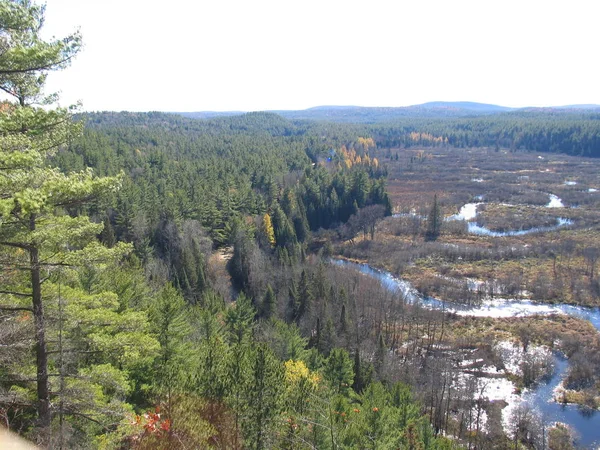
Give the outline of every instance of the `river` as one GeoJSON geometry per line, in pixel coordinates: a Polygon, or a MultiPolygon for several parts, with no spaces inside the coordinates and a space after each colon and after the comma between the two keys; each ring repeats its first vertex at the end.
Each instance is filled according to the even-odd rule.
{"type": "MultiPolygon", "coordinates": [[[[442,310],[460,315],[498,318],[524,316],[539,314],[567,314],[588,320],[600,332],[600,308],[587,308],[570,305],[540,303],[527,300],[501,299],[487,300],[477,306],[470,306],[453,303],[434,298],[422,296],[408,281],[395,277],[391,273],[374,268],[368,265],[341,260],[332,260],[335,264],[353,268],[380,281],[383,286],[392,291],[400,291],[408,303],[419,303],[428,308],[442,310]]],[[[521,401],[529,404],[540,413],[542,419],[548,423],[560,422],[566,424],[577,432],[579,444],[586,448],[600,448],[600,423],[598,411],[583,409],[575,405],[565,405],[554,402],[553,397],[554,390],[566,375],[568,368],[568,361],[559,355],[555,355],[555,372],[549,380],[538,385],[536,389],[528,391],[521,397],[521,401]]],[[[497,232],[478,225],[475,221],[480,203],[467,203],[460,209],[459,213],[449,217],[445,220],[463,220],[468,222],[468,231],[473,234],[495,237],[512,236],[551,231],[572,224],[571,220],[559,217],[555,225],[528,229],[497,232]]],[[[548,208],[560,208],[564,207],[560,198],[553,194],[549,194],[548,208]]]]}
{"type": "MultiPolygon", "coordinates": [[[[357,263],[345,260],[333,259],[332,263],[340,266],[352,268],[378,280],[388,290],[401,293],[409,304],[420,304],[428,308],[447,311],[462,315],[485,317],[514,317],[541,314],[568,314],[588,320],[600,331],[600,308],[587,308],[570,305],[561,305],[502,299],[496,300],[490,300],[479,306],[467,306],[423,296],[407,281],[394,276],[389,272],[374,268],[364,263],[357,263]]],[[[600,448],[600,428],[599,411],[585,410],[575,405],[565,405],[554,402],[552,395],[554,390],[560,383],[566,374],[568,363],[561,355],[555,355],[555,372],[550,379],[524,394],[521,401],[529,404],[540,413],[543,420],[549,423],[558,422],[565,423],[577,432],[579,439],[578,443],[586,448],[600,448]]]]}
{"type": "MultiPolygon", "coordinates": [[[[477,208],[484,202],[468,203],[461,207],[458,214],[455,214],[446,218],[447,221],[460,220],[467,221],[468,232],[472,234],[496,237],[518,236],[532,233],[547,232],[555,230],[574,223],[569,219],[558,217],[555,225],[525,229],[512,230],[500,232],[491,230],[485,227],[478,225],[476,221],[472,221],[477,218],[477,208]]],[[[548,208],[563,208],[564,204],[560,198],[553,194],[549,194],[549,203],[545,206],[548,208]]]]}

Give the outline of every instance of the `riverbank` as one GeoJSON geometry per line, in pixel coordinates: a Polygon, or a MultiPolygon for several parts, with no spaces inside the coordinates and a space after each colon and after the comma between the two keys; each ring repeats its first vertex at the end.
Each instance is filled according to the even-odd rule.
{"type": "MultiPolygon", "coordinates": [[[[437,347],[455,353],[449,357],[460,362],[454,382],[458,390],[474,384],[480,396],[486,403],[503,402],[502,421],[506,430],[523,403],[530,405],[535,409],[551,411],[558,421],[565,423],[582,435],[582,442],[591,445],[596,435],[586,430],[583,420],[590,415],[590,410],[579,415],[570,408],[561,416],[560,411],[546,404],[553,399],[548,393],[564,382],[572,382],[577,366],[570,366],[555,353],[559,351],[568,356],[576,355],[580,348],[600,348],[598,329],[600,325],[600,311],[587,311],[594,316],[592,321],[577,316],[577,310],[561,310],[557,313],[540,314],[534,305],[521,305],[520,317],[500,315],[505,312],[504,305],[488,305],[486,309],[476,306],[455,305],[436,299],[424,297],[407,281],[395,277],[390,273],[367,265],[346,260],[333,260],[335,264],[354,269],[379,281],[386,289],[401,294],[407,303],[447,313],[444,344],[437,347]]],[[[478,426],[484,426],[487,420],[486,415],[478,411],[478,426]]]]}

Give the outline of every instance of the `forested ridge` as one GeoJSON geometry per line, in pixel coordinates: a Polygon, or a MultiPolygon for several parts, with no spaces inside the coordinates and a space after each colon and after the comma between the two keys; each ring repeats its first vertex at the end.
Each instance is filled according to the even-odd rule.
{"type": "Polygon", "coordinates": [[[577,111],[549,111],[524,110],[493,115],[450,119],[407,119],[395,122],[375,124],[368,128],[382,147],[401,146],[425,146],[448,145],[454,147],[480,147],[507,148],[513,150],[532,150],[542,152],[564,153],[579,156],[600,157],[600,114],[577,111]]]}
{"type": "Polygon", "coordinates": [[[600,157],[600,115],[597,110],[544,108],[528,108],[504,112],[490,112],[475,114],[468,109],[457,115],[439,115],[436,108],[409,107],[399,118],[385,114],[386,108],[364,108],[364,115],[354,115],[345,109],[333,110],[331,115],[321,116],[308,110],[305,115],[291,111],[275,112],[289,119],[288,124],[300,130],[307,130],[318,135],[327,134],[338,137],[371,136],[381,148],[399,147],[405,148],[414,147],[443,146],[463,148],[476,147],[506,148],[515,151],[524,150],[568,154],[577,156],[600,157]],[[381,113],[372,117],[373,109],[381,113]]]}

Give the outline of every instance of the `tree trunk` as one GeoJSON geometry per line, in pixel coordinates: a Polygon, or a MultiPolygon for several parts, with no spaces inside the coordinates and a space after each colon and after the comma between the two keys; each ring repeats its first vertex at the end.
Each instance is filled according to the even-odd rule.
{"type": "MultiPolygon", "coordinates": [[[[38,426],[42,431],[42,435],[49,428],[51,420],[48,378],[48,358],[45,335],[45,323],[41,289],[41,281],[39,261],[39,249],[33,245],[29,250],[32,296],[34,322],[36,338],[37,393],[38,408],[38,426]]],[[[30,231],[35,231],[36,226],[35,215],[30,216],[30,231]]]]}

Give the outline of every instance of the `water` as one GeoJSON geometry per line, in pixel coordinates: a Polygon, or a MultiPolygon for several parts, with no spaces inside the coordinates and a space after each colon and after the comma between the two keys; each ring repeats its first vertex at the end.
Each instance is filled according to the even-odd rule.
{"type": "Polygon", "coordinates": [[[541,314],[566,314],[590,321],[594,327],[600,331],[600,308],[590,308],[572,305],[540,303],[528,300],[504,299],[487,300],[478,305],[464,305],[430,297],[424,297],[407,281],[397,277],[386,271],[374,268],[365,263],[358,263],[345,260],[333,259],[332,263],[341,266],[356,269],[362,273],[377,279],[387,289],[394,292],[400,292],[408,303],[419,304],[434,309],[440,309],[460,315],[470,316],[500,318],[511,317],[520,317],[541,314]]]}
{"type": "MultiPolygon", "coordinates": [[[[573,223],[570,219],[562,218],[558,217],[555,225],[525,229],[502,231],[493,231],[486,227],[481,226],[473,221],[477,216],[477,209],[479,205],[484,204],[481,202],[476,203],[468,203],[461,207],[458,214],[455,214],[445,219],[449,221],[456,220],[463,220],[468,222],[467,227],[469,233],[477,235],[496,237],[518,236],[533,233],[546,232],[555,230],[573,223]]],[[[550,201],[546,206],[549,208],[555,208],[564,207],[561,199],[557,196],[553,194],[549,194],[550,201]]]]}
{"type": "Polygon", "coordinates": [[[566,375],[568,368],[568,361],[562,356],[557,354],[555,357],[555,371],[552,377],[545,383],[541,383],[535,390],[529,391],[523,395],[523,401],[531,405],[538,411],[545,423],[551,423],[560,422],[568,425],[577,432],[579,436],[578,443],[586,448],[600,448],[600,415],[598,411],[587,409],[583,409],[576,405],[567,405],[555,402],[553,397],[555,389],[566,375]]]}
{"type": "MultiPolygon", "coordinates": [[[[571,305],[538,303],[508,299],[488,300],[477,306],[462,305],[430,297],[424,297],[408,281],[395,277],[389,272],[374,268],[367,264],[333,259],[332,263],[341,266],[356,269],[362,273],[377,279],[388,290],[401,293],[409,304],[420,304],[428,308],[441,310],[467,316],[490,317],[519,317],[540,314],[565,314],[589,320],[596,329],[600,331],[600,308],[587,308],[571,305]]],[[[553,391],[560,383],[566,374],[568,363],[562,356],[555,355],[556,370],[552,377],[545,383],[523,395],[523,401],[528,403],[538,410],[547,423],[560,422],[565,423],[577,431],[579,438],[579,443],[587,448],[600,448],[600,423],[598,411],[583,410],[574,405],[565,405],[554,402],[552,397],[553,391]]]]}
{"type": "Polygon", "coordinates": [[[553,231],[565,226],[570,225],[573,223],[570,219],[562,218],[557,218],[557,221],[555,225],[518,230],[512,230],[500,232],[501,231],[493,231],[485,227],[480,226],[474,222],[469,222],[467,226],[468,228],[468,232],[474,234],[495,237],[517,236],[534,233],[553,231]]]}

